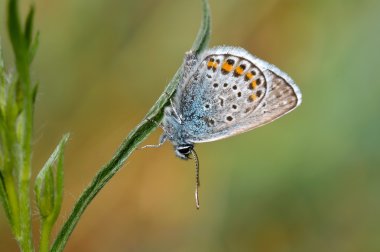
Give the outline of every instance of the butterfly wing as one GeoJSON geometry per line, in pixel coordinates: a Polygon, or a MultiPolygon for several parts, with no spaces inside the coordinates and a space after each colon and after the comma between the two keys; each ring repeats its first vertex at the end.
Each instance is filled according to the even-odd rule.
{"type": "Polygon", "coordinates": [[[243,49],[232,47],[217,47],[205,51],[194,66],[193,71],[185,81],[180,86],[174,100],[174,106],[178,111],[182,119],[182,129],[186,131],[186,137],[188,141],[193,143],[213,141],[248,131],[268,123],[288,113],[301,104],[301,92],[292,79],[276,67],[250,54],[243,49]]]}

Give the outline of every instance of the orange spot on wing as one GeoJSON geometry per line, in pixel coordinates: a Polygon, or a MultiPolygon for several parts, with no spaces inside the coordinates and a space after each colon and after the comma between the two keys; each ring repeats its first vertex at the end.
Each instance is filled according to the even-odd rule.
{"type": "Polygon", "coordinates": [[[246,79],[250,80],[253,76],[254,75],[250,72],[249,71],[246,75],[246,79]]]}
{"type": "Polygon", "coordinates": [[[244,71],[244,69],[240,66],[239,66],[235,69],[235,73],[238,75],[241,75],[244,71]]]}
{"type": "Polygon", "coordinates": [[[222,66],[222,70],[223,70],[227,72],[228,72],[232,71],[233,67],[234,66],[227,63],[228,62],[224,62],[222,66]]]}
{"type": "Polygon", "coordinates": [[[257,98],[258,97],[254,94],[253,94],[249,96],[249,100],[251,101],[255,101],[257,98]]]}
{"type": "Polygon", "coordinates": [[[212,69],[211,68],[215,71],[218,66],[218,63],[212,62],[208,62],[207,67],[208,69],[212,69]]]}
{"type": "Polygon", "coordinates": [[[250,88],[253,89],[255,89],[257,87],[257,83],[256,80],[253,80],[250,84],[250,88]]]}

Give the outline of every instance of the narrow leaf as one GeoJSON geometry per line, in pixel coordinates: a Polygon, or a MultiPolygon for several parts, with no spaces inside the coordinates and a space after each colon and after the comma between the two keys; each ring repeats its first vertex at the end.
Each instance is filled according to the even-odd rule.
{"type": "Polygon", "coordinates": [[[11,217],[11,211],[10,209],[8,200],[4,184],[4,182],[2,174],[0,172],[0,202],[1,202],[3,206],[7,217],[10,222],[11,222],[12,218],[11,217]]]}
{"type": "Polygon", "coordinates": [[[30,45],[32,40],[33,26],[34,17],[35,9],[33,4],[30,8],[26,21],[25,26],[25,32],[24,34],[26,43],[29,48],[30,45]]]}
{"type": "Polygon", "coordinates": [[[33,42],[30,47],[29,52],[29,63],[31,63],[34,58],[37,51],[39,44],[39,40],[40,34],[41,33],[37,32],[33,41],[33,42]]]}
{"type": "Polygon", "coordinates": [[[62,185],[63,177],[62,164],[64,149],[64,147],[70,135],[66,134],[62,139],[41,170],[37,176],[35,182],[35,187],[34,187],[37,204],[40,211],[40,213],[43,218],[47,218],[56,212],[60,212],[55,208],[61,206],[61,202],[56,201],[58,196],[58,200],[62,200],[62,185]],[[55,176],[53,172],[53,168],[56,163],[57,171],[55,176]],[[57,194],[58,191],[60,195],[57,194]],[[53,178],[56,177],[56,179],[53,178]]]}
{"type": "Polygon", "coordinates": [[[5,107],[6,101],[5,91],[6,87],[6,82],[4,64],[2,52],[1,37],[0,39],[0,124],[4,119],[2,116],[3,111],[5,107]]]}
{"type": "Polygon", "coordinates": [[[32,92],[32,101],[34,105],[35,103],[38,91],[38,87],[39,87],[38,83],[34,85],[32,92]]]}
{"type": "Polygon", "coordinates": [[[2,47],[1,38],[0,39],[0,78],[1,78],[5,75],[4,64],[3,55],[3,51],[2,47]]]}
{"type": "Polygon", "coordinates": [[[56,175],[55,184],[55,193],[54,198],[55,196],[54,204],[54,208],[51,217],[51,221],[53,224],[56,220],[60,212],[63,198],[63,189],[64,183],[63,185],[63,180],[64,170],[63,172],[64,147],[69,137],[69,134],[65,134],[60,144],[61,146],[61,153],[58,157],[56,168],[56,172],[55,177],[56,175]]]}
{"type": "Polygon", "coordinates": [[[192,49],[196,54],[198,54],[204,50],[208,45],[211,33],[211,21],[210,10],[209,5],[207,0],[202,0],[203,6],[203,16],[201,25],[197,35],[196,39],[193,44],[192,49]]]}
{"type": "Polygon", "coordinates": [[[44,174],[42,175],[44,176],[40,183],[37,185],[37,183],[35,189],[37,205],[39,209],[41,217],[43,218],[47,218],[52,213],[54,206],[54,196],[55,192],[53,168],[52,166],[51,166],[46,169],[44,174]]]}
{"type": "Polygon", "coordinates": [[[25,128],[24,130],[25,124],[25,113],[24,111],[20,111],[22,112],[18,114],[15,124],[16,135],[17,139],[21,142],[22,140],[25,136],[25,128]]]}
{"type": "Polygon", "coordinates": [[[20,61],[22,57],[23,51],[22,49],[23,45],[23,40],[21,36],[21,29],[19,21],[18,10],[17,11],[18,1],[16,0],[10,0],[8,6],[8,30],[11,42],[12,45],[15,53],[16,59],[16,61],[20,61]]]}

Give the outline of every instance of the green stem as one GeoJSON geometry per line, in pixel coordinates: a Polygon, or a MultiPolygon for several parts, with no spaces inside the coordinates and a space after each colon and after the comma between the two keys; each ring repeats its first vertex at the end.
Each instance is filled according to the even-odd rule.
{"type": "Polygon", "coordinates": [[[43,218],[42,220],[41,229],[40,240],[40,244],[39,251],[41,252],[45,252],[49,251],[49,246],[50,238],[52,227],[52,225],[48,218],[46,219],[43,218]]]}
{"type": "Polygon", "coordinates": [[[34,251],[32,238],[31,225],[31,217],[30,194],[31,163],[31,145],[33,122],[33,106],[29,65],[26,57],[16,63],[17,68],[24,96],[23,105],[23,132],[21,141],[22,151],[23,151],[20,170],[19,171],[19,178],[18,185],[19,191],[20,213],[21,233],[21,243],[20,245],[23,251],[34,251]]]}
{"type": "Polygon", "coordinates": [[[30,198],[29,196],[30,192],[30,179],[25,179],[25,177],[19,181],[19,187],[20,213],[21,233],[20,246],[23,252],[24,251],[34,251],[32,239],[31,226],[31,221],[30,198]]]}
{"type": "Polygon", "coordinates": [[[19,190],[20,212],[20,221],[22,224],[21,229],[22,241],[21,246],[24,251],[34,251],[33,245],[31,227],[31,217],[30,194],[31,163],[31,143],[33,123],[33,109],[30,78],[29,73],[29,67],[26,63],[25,68],[25,72],[24,78],[20,79],[24,82],[25,90],[24,88],[25,96],[23,109],[25,114],[23,129],[23,138],[22,147],[24,154],[22,158],[22,165],[19,176],[19,190]]]}
{"type": "Polygon", "coordinates": [[[11,215],[11,222],[12,230],[15,236],[16,240],[20,240],[19,211],[19,206],[16,188],[12,175],[7,172],[3,172],[3,178],[6,192],[10,209],[11,215]]]}
{"type": "Polygon", "coordinates": [[[4,185],[5,192],[9,209],[10,219],[13,234],[18,242],[20,238],[20,231],[19,208],[19,201],[18,196],[17,187],[15,183],[15,179],[12,171],[19,168],[19,155],[20,151],[15,132],[14,118],[10,118],[7,122],[7,128],[12,130],[8,130],[8,134],[4,134],[3,138],[3,142],[6,146],[5,151],[6,162],[4,164],[4,169],[2,172],[2,177],[4,185]]]}

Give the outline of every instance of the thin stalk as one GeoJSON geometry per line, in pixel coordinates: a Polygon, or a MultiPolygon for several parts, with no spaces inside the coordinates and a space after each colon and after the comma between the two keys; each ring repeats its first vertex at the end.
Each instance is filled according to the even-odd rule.
{"type": "Polygon", "coordinates": [[[21,234],[22,238],[21,242],[21,246],[24,251],[34,251],[32,239],[31,222],[30,188],[31,168],[31,143],[33,123],[33,117],[32,98],[30,86],[31,86],[29,75],[29,67],[25,67],[27,68],[26,76],[22,81],[27,82],[24,83],[25,89],[24,88],[26,98],[24,102],[23,107],[25,115],[23,129],[24,130],[23,137],[22,147],[24,154],[22,158],[22,166],[19,175],[19,192],[20,210],[21,234]]]}
{"type": "MultiPolygon", "coordinates": [[[[20,239],[20,223],[19,212],[20,214],[19,201],[17,187],[14,176],[12,171],[19,168],[19,156],[20,150],[18,147],[16,135],[13,130],[9,130],[8,134],[4,134],[3,140],[7,147],[4,149],[6,150],[5,154],[7,158],[5,164],[4,169],[2,173],[2,178],[10,212],[10,216],[12,231],[17,241],[21,240],[20,239]]],[[[14,129],[15,127],[13,118],[9,120],[7,127],[10,129],[14,129]]]]}
{"type": "Polygon", "coordinates": [[[7,196],[10,209],[11,213],[11,224],[13,233],[15,236],[18,241],[20,237],[19,222],[20,224],[19,217],[19,205],[16,188],[12,175],[7,172],[3,172],[3,179],[7,196]]]}
{"type": "MultiPolygon", "coordinates": [[[[30,196],[30,169],[25,169],[25,165],[19,182],[19,189],[20,211],[21,234],[20,241],[20,246],[23,251],[34,251],[32,239],[31,224],[31,216],[30,199],[29,194],[30,196]]],[[[29,164],[27,162],[23,164],[29,164]]]]}
{"type": "Polygon", "coordinates": [[[48,218],[46,219],[42,219],[41,227],[40,242],[39,252],[45,252],[49,251],[50,237],[51,231],[53,226],[49,220],[48,218]]]}

